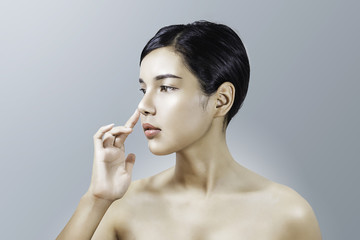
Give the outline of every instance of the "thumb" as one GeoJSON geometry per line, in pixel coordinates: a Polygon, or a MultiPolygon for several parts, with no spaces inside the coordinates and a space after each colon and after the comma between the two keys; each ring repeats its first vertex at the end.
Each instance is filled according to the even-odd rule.
{"type": "Polygon", "coordinates": [[[125,168],[127,172],[131,174],[132,172],[133,167],[135,162],[135,158],[136,158],[135,154],[132,153],[128,154],[128,155],[125,161],[125,168]]]}

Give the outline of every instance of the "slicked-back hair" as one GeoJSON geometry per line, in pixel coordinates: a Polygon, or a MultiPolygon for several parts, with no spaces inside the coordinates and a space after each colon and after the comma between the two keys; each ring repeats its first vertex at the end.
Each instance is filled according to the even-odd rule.
{"type": "Polygon", "coordinates": [[[203,93],[209,96],[216,92],[221,84],[225,82],[231,82],[235,88],[235,94],[234,103],[225,118],[225,127],[230,121],[240,108],[246,96],[248,88],[250,73],[250,69],[248,57],[244,46],[240,38],[232,29],[225,25],[204,21],[198,21],[190,24],[171,25],[162,28],[151,38],[142,51],[140,59],[140,64],[145,56],[154,50],[163,47],[173,47],[175,52],[179,53],[188,69],[198,78],[203,93]]]}

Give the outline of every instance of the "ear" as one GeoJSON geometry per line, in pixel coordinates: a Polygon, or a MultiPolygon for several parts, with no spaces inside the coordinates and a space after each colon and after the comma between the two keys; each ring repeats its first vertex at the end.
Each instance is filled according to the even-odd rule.
{"type": "Polygon", "coordinates": [[[229,82],[225,82],[221,85],[220,85],[216,93],[217,98],[216,101],[216,116],[220,117],[221,116],[225,116],[231,108],[233,104],[235,96],[235,88],[233,84],[229,82]]]}

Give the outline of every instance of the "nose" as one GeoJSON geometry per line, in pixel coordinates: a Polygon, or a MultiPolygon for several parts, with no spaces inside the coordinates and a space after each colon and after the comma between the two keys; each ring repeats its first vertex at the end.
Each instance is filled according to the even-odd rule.
{"type": "Polygon", "coordinates": [[[153,102],[153,100],[150,94],[148,93],[146,93],[143,97],[141,101],[140,101],[138,105],[138,109],[141,114],[145,115],[145,116],[150,114],[151,115],[155,115],[156,111],[153,102]]]}

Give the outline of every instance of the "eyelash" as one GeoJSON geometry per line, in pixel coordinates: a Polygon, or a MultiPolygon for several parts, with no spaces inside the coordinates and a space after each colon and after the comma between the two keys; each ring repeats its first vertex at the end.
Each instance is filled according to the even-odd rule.
{"type": "MultiPolygon", "coordinates": [[[[173,91],[177,89],[178,88],[167,86],[162,85],[161,87],[160,85],[160,91],[163,92],[173,91]]],[[[146,89],[142,88],[138,90],[140,90],[144,95],[146,93],[146,89]]]]}
{"type": "Polygon", "coordinates": [[[163,91],[167,92],[170,91],[176,90],[178,88],[167,86],[162,85],[161,87],[160,85],[160,90],[163,91]]]}

